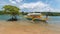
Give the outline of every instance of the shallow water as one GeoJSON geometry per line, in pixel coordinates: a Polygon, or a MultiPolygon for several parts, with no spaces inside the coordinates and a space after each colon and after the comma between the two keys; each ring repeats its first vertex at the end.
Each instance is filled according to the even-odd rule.
{"type": "Polygon", "coordinates": [[[27,20],[27,19],[21,16],[17,18],[21,20],[12,22],[6,21],[7,19],[11,18],[10,16],[6,16],[2,15],[4,16],[0,16],[0,33],[3,34],[60,34],[60,16],[50,16],[48,17],[48,21],[47,22],[49,23],[42,23],[44,22],[36,23],[32,23],[32,22],[27,20]],[[8,17],[9,17],[10,18],[8,18],[8,17]]]}

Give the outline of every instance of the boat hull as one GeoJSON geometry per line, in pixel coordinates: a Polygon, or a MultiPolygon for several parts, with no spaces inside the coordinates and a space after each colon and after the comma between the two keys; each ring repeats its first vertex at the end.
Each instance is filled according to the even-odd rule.
{"type": "MultiPolygon", "coordinates": [[[[46,22],[46,20],[39,19],[35,19],[32,21],[37,21],[46,22]]],[[[32,20],[32,18],[27,18],[28,20],[32,20]]]]}

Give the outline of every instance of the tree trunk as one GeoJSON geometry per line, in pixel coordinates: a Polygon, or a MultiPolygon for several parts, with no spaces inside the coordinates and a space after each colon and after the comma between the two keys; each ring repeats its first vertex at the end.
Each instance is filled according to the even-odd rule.
{"type": "Polygon", "coordinates": [[[7,21],[17,21],[17,16],[12,16],[12,18],[7,21]]]}

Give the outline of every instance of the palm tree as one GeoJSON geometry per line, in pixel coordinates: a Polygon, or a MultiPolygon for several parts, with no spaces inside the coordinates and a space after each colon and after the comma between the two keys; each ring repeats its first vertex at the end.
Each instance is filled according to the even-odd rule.
{"type": "Polygon", "coordinates": [[[19,11],[20,9],[18,7],[10,5],[7,5],[3,6],[3,7],[5,15],[7,13],[9,13],[12,17],[13,18],[8,20],[17,20],[17,15],[19,15],[19,11]]]}

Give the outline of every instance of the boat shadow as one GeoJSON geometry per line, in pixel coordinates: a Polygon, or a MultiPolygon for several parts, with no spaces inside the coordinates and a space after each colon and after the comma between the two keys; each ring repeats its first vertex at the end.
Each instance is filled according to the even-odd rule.
{"type": "Polygon", "coordinates": [[[44,20],[40,20],[36,21],[28,20],[28,22],[36,24],[42,24],[40,23],[47,24],[48,24],[48,22],[44,20]]]}

